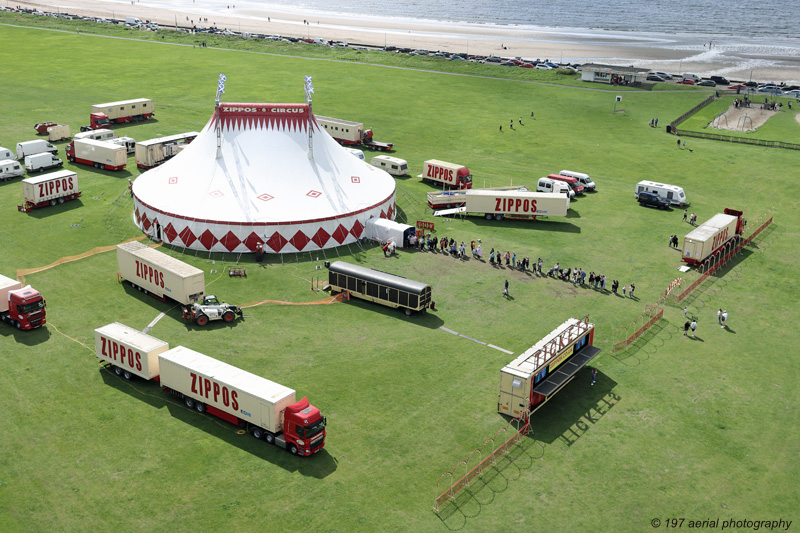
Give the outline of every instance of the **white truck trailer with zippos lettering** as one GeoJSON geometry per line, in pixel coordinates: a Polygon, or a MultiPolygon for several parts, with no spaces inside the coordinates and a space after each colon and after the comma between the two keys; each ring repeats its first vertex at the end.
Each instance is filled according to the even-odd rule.
{"type": "Polygon", "coordinates": [[[441,216],[465,214],[474,214],[483,216],[488,220],[501,220],[505,218],[526,219],[534,220],[538,217],[545,216],[566,216],[570,203],[568,195],[557,193],[547,193],[533,192],[524,187],[500,187],[495,189],[475,189],[432,192],[427,193],[429,207],[434,208],[434,216],[441,216]],[[441,210],[435,211],[438,207],[447,207],[441,210]]]}
{"type": "Polygon", "coordinates": [[[135,375],[144,379],[148,380],[158,377],[159,373],[158,354],[166,351],[170,348],[167,343],[147,334],[117,322],[113,322],[94,330],[95,336],[96,356],[110,365],[110,369],[117,375],[129,380],[135,375]]]}
{"type": "Polygon", "coordinates": [[[137,241],[133,241],[117,245],[117,251],[118,273],[120,278],[126,280],[135,288],[163,300],[169,298],[185,305],[201,300],[205,292],[204,271],[197,268],[137,241]]]}
{"type": "Polygon", "coordinates": [[[22,180],[24,202],[18,206],[18,211],[27,212],[33,209],[49,205],[53,206],[79,197],[81,193],[78,183],[78,176],[74,171],[63,170],[34,177],[27,178],[22,180]]]}

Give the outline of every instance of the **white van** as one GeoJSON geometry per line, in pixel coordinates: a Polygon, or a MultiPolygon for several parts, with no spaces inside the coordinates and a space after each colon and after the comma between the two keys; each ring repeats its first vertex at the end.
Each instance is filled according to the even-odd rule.
{"type": "Polygon", "coordinates": [[[406,160],[386,155],[381,155],[373,157],[370,161],[370,164],[384,170],[388,173],[395,176],[400,176],[407,175],[408,171],[408,165],[406,160]]]}
{"type": "Polygon", "coordinates": [[[26,170],[30,173],[43,171],[63,166],[63,161],[49,153],[46,152],[38,154],[26,156],[24,161],[26,170]]]}
{"type": "Polygon", "coordinates": [[[0,147],[0,160],[12,159],[16,159],[14,153],[10,150],[1,146],[0,147]]]}
{"type": "Polygon", "coordinates": [[[695,74],[691,73],[685,73],[681,75],[683,79],[689,79],[697,83],[703,80],[701,77],[695,74]]]}
{"type": "Polygon", "coordinates": [[[359,159],[363,161],[366,161],[364,153],[361,150],[353,148],[343,147],[345,150],[359,159]]]}
{"type": "Polygon", "coordinates": [[[688,202],[683,188],[677,186],[644,180],[636,184],[635,191],[635,197],[638,199],[639,192],[650,192],[655,194],[674,205],[680,207],[688,206],[688,202]]]}
{"type": "Polygon", "coordinates": [[[126,17],[125,20],[125,25],[130,26],[138,27],[142,25],[142,21],[139,18],[135,17],[126,17]]]}
{"type": "Polygon", "coordinates": [[[575,192],[567,183],[560,181],[544,177],[539,179],[537,186],[537,192],[556,193],[565,193],[570,198],[574,198],[575,192]]]}
{"type": "Polygon", "coordinates": [[[25,170],[18,161],[11,159],[0,160],[0,181],[4,181],[24,174],[25,170]]]}
{"type": "Polygon", "coordinates": [[[58,153],[58,148],[45,140],[34,140],[18,143],[16,144],[16,159],[24,159],[25,156],[41,153],[49,152],[55,155],[58,153]]]}
{"type": "Polygon", "coordinates": [[[594,191],[596,190],[596,185],[594,181],[590,178],[588,174],[567,170],[561,170],[558,174],[562,176],[571,177],[577,179],[580,184],[584,186],[584,189],[594,191]]]}

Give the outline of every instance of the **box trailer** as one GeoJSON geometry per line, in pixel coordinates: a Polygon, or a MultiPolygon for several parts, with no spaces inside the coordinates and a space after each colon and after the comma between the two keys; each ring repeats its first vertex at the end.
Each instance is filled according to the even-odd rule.
{"type": "Polygon", "coordinates": [[[53,145],[49,142],[42,139],[29,141],[17,143],[16,148],[16,159],[23,160],[26,156],[49,152],[55,156],[58,152],[58,148],[53,145]]]}
{"type": "Polygon", "coordinates": [[[105,114],[110,123],[122,123],[145,120],[149,119],[154,113],[154,103],[152,99],[140,98],[136,99],[122,101],[99,104],[91,106],[91,114],[105,114]]]}
{"type": "Polygon", "coordinates": [[[35,208],[59,204],[80,197],[81,193],[78,182],[78,176],[74,171],[63,170],[22,180],[23,190],[23,203],[17,207],[19,211],[27,212],[35,208]]]}
{"type": "Polygon", "coordinates": [[[31,330],[46,324],[46,303],[39,292],[29,285],[23,287],[20,281],[0,275],[0,319],[16,327],[20,330],[31,330]]]}
{"type": "Polygon", "coordinates": [[[475,214],[483,216],[488,220],[501,220],[505,218],[526,219],[534,220],[541,216],[566,216],[570,203],[568,195],[560,193],[549,193],[533,192],[524,187],[517,187],[510,190],[506,188],[490,189],[478,189],[459,191],[428,192],[428,204],[435,210],[433,215],[438,216],[461,214],[475,214]],[[435,206],[441,206],[445,201],[454,207],[437,211],[435,206]]]}
{"type": "Polygon", "coordinates": [[[117,251],[118,273],[120,278],[126,280],[135,288],[163,300],[169,298],[182,304],[187,305],[201,299],[205,293],[204,275],[203,271],[155,249],[136,241],[117,245],[117,251]]]}
{"type": "Polygon", "coordinates": [[[468,189],[472,189],[472,176],[468,168],[462,165],[438,160],[428,160],[423,162],[423,172],[420,176],[422,180],[444,185],[449,188],[468,189]]]}
{"type": "Polygon", "coordinates": [[[67,159],[71,162],[75,162],[93,166],[98,169],[115,170],[120,170],[125,168],[127,164],[127,152],[126,147],[107,141],[101,141],[90,139],[81,139],[71,141],[65,150],[67,159]]]}
{"type": "Polygon", "coordinates": [[[193,131],[174,135],[147,140],[137,143],[135,147],[136,163],[138,168],[149,169],[159,165],[178,154],[185,147],[193,141],[197,136],[198,132],[193,131]]]}
{"type": "Polygon", "coordinates": [[[147,380],[159,377],[159,369],[158,354],[169,350],[168,343],[117,322],[113,322],[94,330],[96,355],[101,361],[107,362],[116,374],[130,380],[135,375],[147,380]]]}
{"type": "Polygon", "coordinates": [[[716,215],[685,236],[682,255],[682,261],[691,264],[697,264],[701,263],[721,249],[729,242],[738,239],[743,231],[743,212],[726,208],[724,213],[716,215]]]}
{"type": "Polygon", "coordinates": [[[54,142],[63,140],[68,139],[72,136],[71,131],[69,125],[54,125],[47,128],[48,139],[50,142],[54,142]]]}
{"type": "Polygon", "coordinates": [[[13,159],[4,159],[0,161],[0,181],[8,180],[25,174],[25,169],[20,162],[13,159]]]}
{"type": "Polygon", "coordinates": [[[319,452],[324,447],[326,420],[317,408],[311,405],[306,398],[298,402],[292,389],[181,346],[159,353],[160,383],[165,390],[183,398],[187,406],[201,412],[205,411],[238,425],[246,425],[251,435],[289,450],[292,454],[306,456],[319,452]]]}
{"type": "Polygon", "coordinates": [[[374,141],[372,129],[365,129],[363,123],[359,123],[340,119],[315,115],[314,117],[318,125],[342,145],[362,145],[371,150],[388,151],[393,148],[393,143],[386,143],[374,141]]]}

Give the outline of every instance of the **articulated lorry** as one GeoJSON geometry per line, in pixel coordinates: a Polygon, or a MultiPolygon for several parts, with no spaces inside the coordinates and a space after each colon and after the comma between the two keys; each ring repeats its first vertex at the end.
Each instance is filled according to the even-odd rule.
{"type": "Polygon", "coordinates": [[[152,99],[137,99],[100,104],[91,106],[90,119],[90,124],[87,126],[82,126],[81,131],[93,130],[107,128],[112,124],[117,123],[122,123],[137,122],[150,119],[154,114],[154,104],[152,99]]]}
{"type": "Polygon", "coordinates": [[[137,241],[133,241],[117,245],[118,274],[120,278],[126,280],[134,287],[163,301],[169,298],[182,304],[187,305],[202,300],[205,293],[204,272],[199,269],[172,257],[158,250],[149,247],[137,241]]]}
{"type": "Polygon", "coordinates": [[[138,168],[148,169],[153,168],[163,163],[176,155],[181,151],[197,137],[198,132],[188,132],[169,136],[147,140],[137,143],[135,148],[136,158],[136,163],[138,168]]]}
{"type": "Polygon", "coordinates": [[[109,170],[120,170],[126,168],[128,155],[126,147],[107,140],[103,141],[90,139],[75,139],[66,146],[65,151],[66,156],[69,161],[94,166],[95,168],[109,170]]]}
{"type": "Polygon", "coordinates": [[[75,172],[67,170],[60,171],[22,180],[23,190],[23,203],[17,206],[19,211],[28,212],[32,209],[59,204],[78,198],[81,194],[78,183],[78,177],[75,172]]]}
{"type": "Polygon", "coordinates": [[[29,285],[23,287],[20,281],[0,275],[0,320],[10,324],[21,330],[31,330],[46,324],[46,303],[39,292],[29,285]]]}
{"type": "Polygon", "coordinates": [[[536,220],[539,216],[566,216],[570,203],[568,195],[560,193],[547,193],[533,192],[524,187],[501,187],[494,189],[476,189],[455,191],[427,192],[428,204],[434,211],[434,216],[441,216],[461,214],[475,214],[483,216],[488,220],[501,220],[507,218],[536,220]]]}
{"type": "Polygon", "coordinates": [[[370,150],[385,151],[389,151],[394,147],[393,143],[386,143],[374,141],[372,129],[364,129],[363,123],[353,122],[334,118],[315,115],[315,118],[320,127],[338,142],[343,145],[349,146],[362,145],[370,150]]]}
{"type": "Polygon", "coordinates": [[[110,369],[126,379],[140,378],[159,382],[163,391],[181,399],[188,408],[211,414],[248,430],[253,437],[284,448],[294,455],[310,456],[324,448],[327,419],[305,398],[297,402],[294,390],[182,346],[170,349],[167,343],[116,322],[95,330],[96,356],[109,365],[110,369]]]}
{"type": "Polygon", "coordinates": [[[423,173],[419,176],[423,181],[427,181],[443,185],[448,188],[465,189],[471,189],[473,185],[472,180],[472,176],[468,168],[462,165],[438,160],[428,160],[423,163],[423,173]]]}
{"type": "Polygon", "coordinates": [[[723,214],[717,214],[685,236],[682,255],[682,260],[689,264],[700,264],[712,255],[716,253],[727,244],[741,237],[744,226],[743,212],[726,208],[723,214]]]}

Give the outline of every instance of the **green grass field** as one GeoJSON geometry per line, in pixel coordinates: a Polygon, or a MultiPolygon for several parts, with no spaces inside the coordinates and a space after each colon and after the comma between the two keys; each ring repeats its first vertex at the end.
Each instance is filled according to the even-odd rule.
{"type": "MultiPolygon", "coordinates": [[[[653,518],[796,520],[799,435],[796,420],[798,365],[791,335],[800,318],[797,303],[798,200],[763,176],[784,176],[794,186],[797,152],[695,140],[676,150],[675,138],[646,125],[655,116],[663,126],[703,99],[704,91],[627,91],[613,114],[616,91],[546,85],[550,72],[530,72],[527,81],[451,75],[408,60],[409,70],[351,62],[298,57],[309,48],[294,46],[284,56],[174,45],[169,42],[136,41],[3,26],[0,30],[0,59],[17,68],[1,99],[0,145],[14,149],[17,142],[36,138],[32,125],[48,119],[80,129],[92,103],[142,97],[155,100],[157,120],[115,129],[138,140],[203,128],[211,114],[218,73],[226,73],[228,102],[299,102],[304,74],[315,77],[315,113],[364,122],[419,174],[424,159],[437,158],[467,164],[478,187],[533,183],[541,176],[567,168],[590,173],[599,191],[573,201],[569,217],[533,223],[435,219],[437,234],[465,241],[481,238],[483,246],[603,273],[622,284],[637,283],[636,301],[469,260],[461,262],[435,253],[405,252],[386,260],[378,247],[345,247],[323,253],[275,256],[260,266],[249,257],[164,250],[206,271],[207,290],[238,304],[268,299],[307,303],[322,297],[308,289],[319,259],[341,258],[431,283],[438,310],[414,317],[360,301],[323,306],[260,306],[249,309],[244,321],[198,329],[180,321],[180,311],[117,283],[115,252],[103,253],[25,276],[48,300],[48,326],[28,333],[0,323],[0,413],[0,531],[85,530],[263,530],[274,526],[333,531],[494,531],[509,527],[525,531],[647,531],[653,518]],[[295,389],[329,417],[327,448],[313,458],[300,459],[240,432],[226,422],[188,410],[151,383],[122,381],[99,367],[93,351],[93,329],[115,320],[142,330],[161,312],[168,313],[150,333],[174,346],[183,345],[295,389]],[[438,515],[432,511],[437,479],[507,423],[495,410],[500,368],[567,319],[588,314],[596,327],[598,382],[591,388],[588,368],[532,417],[532,435],[438,515]],[[666,246],[670,235],[690,232],[678,209],[665,212],[639,207],[632,196],[635,183],[646,178],[683,186],[701,222],[728,207],[743,209],[751,220],[774,206],[775,222],[739,259],[689,297],[689,312],[699,318],[698,339],[682,338],[683,311],[673,306],[640,342],[620,354],[610,354],[615,330],[633,320],[678,275],[679,253],[666,246]],[[448,334],[441,326],[514,352],[514,356],[448,334]],[[248,278],[228,278],[224,268],[237,262],[248,266],[248,278]],[[728,331],[715,324],[719,306],[730,311],[728,331]],[[508,130],[508,121],[520,117],[525,125],[508,130]],[[513,299],[500,296],[507,278],[513,299]]],[[[127,171],[112,173],[76,166],[84,196],[60,206],[20,214],[21,180],[0,183],[0,272],[6,276],[140,235],[132,222],[126,187],[139,173],[131,156],[127,171]]],[[[411,177],[398,179],[398,207],[406,220],[433,220],[423,201],[430,187],[411,177]]]]}
{"type": "MultiPolygon", "coordinates": [[[[727,122],[716,117],[720,114],[725,113],[732,105],[736,95],[725,96],[713,102],[702,109],[685,121],[679,127],[686,130],[758,139],[796,143],[800,140],[800,134],[798,134],[797,109],[789,109],[787,103],[794,99],[783,97],[776,98],[762,94],[755,94],[751,96],[754,103],[747,112],[752,118],[759,114],[759,107],[766,97],[784,104],[782,110],[774,115],[755,131],[749,132],[715,129],[708,125],[717,119],[723,125],[727,122]]],[[[732,127],[737,127],[736,123],[732,119],[727,123],[732,127]]]]}

